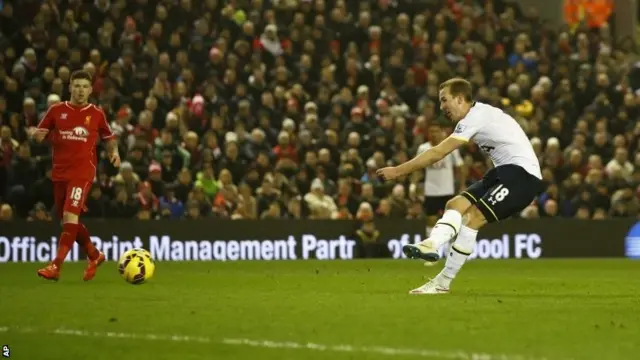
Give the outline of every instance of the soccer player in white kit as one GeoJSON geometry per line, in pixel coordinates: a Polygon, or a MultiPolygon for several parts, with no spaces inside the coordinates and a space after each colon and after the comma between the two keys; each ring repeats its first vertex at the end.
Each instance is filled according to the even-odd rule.
{"type": "Polygon", "coordinates": [[[487,172],[483,178],[446,203],[446,211],[437,222],[427,239],[415,245],[404,245],[403,250],[408,257],[434,262],[439,260],[438,249],[450,240],[455,239],[445,263],[445,267],[437,276],[418,288],[410,291],[411,294],[444,294],[449,292],[451,283],[475,247],[478,230],[489,222],[504,220],[521,211],[538,195],[544,190],[539,162],[525,133],[514,119],[500,109],[486,104],[472,101],[472,85],[464,79],[454,78],[440,84],[440,110],[456,124],[453,134],[436,146],[418,155],[413,159],[398,166],[380,169],[376,172],[386,180],[392,180],[428,166],[439,161],[458,148],[472,140],[491,158],[494,168],[487,172]]]}

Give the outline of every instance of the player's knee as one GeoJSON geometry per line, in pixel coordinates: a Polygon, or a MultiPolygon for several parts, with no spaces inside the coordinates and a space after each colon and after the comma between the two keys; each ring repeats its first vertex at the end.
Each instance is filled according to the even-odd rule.
{"type": "Polygon", "coordinates": [[[457,195],[446,203],[446,209],[449,210],[455,210],[459,212],[461,214],[465,214],[465,213],[471,206],[472,205],[470,201],[464,197],[459,195],[457,195]]]}
{"type": "Polygon", "coordinates": [[[66,223],[77,224],[79,221],[79,216],[70,212],[64,212],[62,218],[62,223],[66,223]]]}
{"type": "Polygon", "coordinates": [[[472,229],[479,229],[487,223],[487,221],[484,215],[477,206],[471,206],[465,214],[466,220],[466,226],[472,229]]]}

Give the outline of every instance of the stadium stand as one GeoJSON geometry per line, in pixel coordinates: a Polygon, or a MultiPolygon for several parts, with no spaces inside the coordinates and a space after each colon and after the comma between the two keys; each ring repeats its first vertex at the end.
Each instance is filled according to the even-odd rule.
{"type": "MultiPolygon", "coordinates": [[[[52,188],[50,177],[50,149],[27,140],[26,127],[35,126],[49,105],[68,98],[67,82],[72,71],[83,68],[94,74],[94,102],[103,108],[119,138],[122,167],[113,169],[102,153],[96,180],[87,203],[86,217],[157,219],[214,217],[234,219],[295,218],[369,219],[377,217],[421,218],[422,173],[417,173],[397,184],[385,184],[375,176],[375,168],[408,160],[427,138],[429,125],[437,121],[452,129],[438,115],[438,83],[457,75],[474,83],[477,100],[499,106],[514,116],[529,136],[542,165],[548,189],[520,215],[525,218],[562,216],[586,219],[637,216],[640,210],[640,121],[640,63],[637,48],[631,39],[614,40],[608,23],[557,28],[540,18],[536,9],[521,9],[515,2],[462,0],[424,1],[237,0],[232,6],[216,0],[107,0],[62,2],[21,0],[3,2],[0,18],[0,221],[22,218],[51,222],[52,188]]],[[[462,151],[468,183],[479,179],[490,165],[479,149],[471,144],[462,151]]]]}

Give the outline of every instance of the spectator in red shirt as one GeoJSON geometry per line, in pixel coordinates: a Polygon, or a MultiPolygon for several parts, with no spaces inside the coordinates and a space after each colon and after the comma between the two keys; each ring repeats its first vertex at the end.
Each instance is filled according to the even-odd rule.
{"type": "Polygon", "coordinates": [[[154,193],[153,195],[151,184],[147,181],[145,181],[140,184],[139,188],[139,192],[135,196],[140,208],[144,210],[148,210],[155,214],[159,209],[159,205],[160,203],[158,198],[154,193]]]}
{"type": "Polygon", "coordinates": [[[297,165],[298,162],[298,158],[295,146],[291,143],[290,138],[288,133],[283,131],[278,136],[278,144],[273,148],[273,152],[275,156],[277,162],[284,160],[289,160],[297,165]]]}

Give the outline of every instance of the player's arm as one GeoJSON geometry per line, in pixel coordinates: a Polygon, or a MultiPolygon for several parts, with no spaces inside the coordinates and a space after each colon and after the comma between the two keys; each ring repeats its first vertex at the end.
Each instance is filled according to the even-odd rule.
{"type": "Polygon", "coordinates": [[[110,162],[116,167],[120,167],[120,158],[118,148],[117,139],[113,138],[112,139],[108,139],[106,142],[106,150],[109,157],[110,162]]]}
{"type": "Polygon", "coordinates": [[[53,108],[57,105],[52,105],[47,111],[37,126],[38,127],[31,127],[27,129],[27,133],[29,137],[33,139],[37,142],[42,142],[46,138],[49,133],[55,126],[55,119],[53,115],[53,108]]]}
{"type": "Polygon", "coordinates": [[[116,167],[120,167],[120,158],[118,148],[118,144],[117,139],[112,133],[111,136],[105,137],[103,135],[103,141],[105,141],[105,146],[107,154],[111,163],[116,167]]]}
{"type": "Polygon", "coordinates": [[[449,137],[436,146],[429,149],[419,154],[411,160],[404,163],[396,167],[390,167],[377,170],[378,175],[382,175],[384,179],[389,180],[409,174],[415,171],[429,166],[441,160],[446,156],[466,143],[467,141],[466,140],[451,136],[449,137]]]}
{"type": "Polygon", "coordinates": [[[449,154],[466,143],[465,141],[453,137],[449,137],[437,145],[425,151],[413,158],[413,159],[402,164],[397,167],[398,176],[403,176],[424,168],[429,166],[441,160],[449,154]]]}
{"type": "Polygon", "coordinates": [[[102,140],[105,141],[105,149],[108,155],[117,154],[119,154],[118,147],[117,139],[115,137],[113,138],[102,140]]]}
{"type": "Polygon", "coordinates": [[[411,160],[397,167],[389,167],[377,170],[377,174],[387,180],[391,180],[397,177],[412,173],[414,171],[431,165],[441,160],[450,153],[467,143],[476,135],[482,125],[482,118],[479,116],[467,116],[457,124],[453,133],[447,138],[439,144],[420,154],[411,160]]]}

